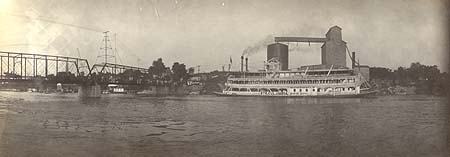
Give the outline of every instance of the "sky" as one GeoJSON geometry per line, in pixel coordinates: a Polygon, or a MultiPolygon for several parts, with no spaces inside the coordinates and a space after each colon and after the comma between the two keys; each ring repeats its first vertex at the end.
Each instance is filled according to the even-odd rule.
{"type": "MultiPolygon", "coordinates": [[[[156,58],[162,58],[167,67],[176,62],[181,62],[190,67],[200,66],[201,71],[221,70],[223,65],[227,68],[231,56],[234,70],[239,69],[239,58],[247,48],[258,47],[256,52],[248,56],[250,70],[262,69],[266,54],[265,46],[273,41],[274,36],[284,36],[324,37],[329,28],[336,25],[342,28],[342,35],[350,51],[355,51],[360,63],[365,65],[395,69],[400,66],[407,67],[414,61],[429,65],[437,65],[444,71],[449,46],[448,31],[448,15],[445,0],[275,0],[72,0],[0,0],[0,51],[10,51],[71,56],[86,58],[91,62],[104,62],[99,56],[105,52],[99,48],[104,45],[102,32],[109,31],[111,47],[117,51],[116,60],[110,58],[110,62],[143,67],[149,67],[156,58]]],[[[295,68],[303,65],[320,64],[320,44],[289,43],[290,51],[289,68],[295,68]]]]}

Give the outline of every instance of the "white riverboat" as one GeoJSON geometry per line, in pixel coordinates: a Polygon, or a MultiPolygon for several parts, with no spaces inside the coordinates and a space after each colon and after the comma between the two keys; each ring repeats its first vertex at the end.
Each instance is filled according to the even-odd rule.
{"type": "MultiPolygon", "coordinates": [[[[367,95],[375,92],[369,90],[370,86],[366,80],[370,79],[369,67],[360,65],[355,56],[355,52],[350,53],[346,42],[342,40],[341,28],[337,26],[332,26],[324,36],[320,38],[314,37],[274,37],[274,43],[267,45],[267,61],[264,65],[264,70],[257,72],[248,72],[248,58],[245,58],[245,65],[244,62],[244,55],[248,55],[245,51],[241,58],[241,71],[229,77],[222,92],[216,92],[217,95],[226,96],[316,96],[337,97],[341,96],[348,97],[367,95]],[[289,42],[307,42],[308,44],[315,43],[322,43],[321,50],[321,64],[304,66],[296,69],[289,69],[289,42]],[[352,62],[352,68],[347,68],[347,52],[352,62]],[[282,43],[287,41],[287,44],[282,43]]],[[[230,66],[232,61],[230,57],[230,66]]]]}
{"type": "Polygon", "coordinates": [[[361,74],[355,74],[353,70],[349,69],[337,69],[331,70],[309,70],[287,71],[248,73],[244,74],[245,76],[236,77],[230,76],[225,83],[225,87],[222,92],[216,92],[217,95],[224,96],[269,96],[292,97],[357,97],[374,93],[374,91],[369,90],[369,89],[361,74]]]}

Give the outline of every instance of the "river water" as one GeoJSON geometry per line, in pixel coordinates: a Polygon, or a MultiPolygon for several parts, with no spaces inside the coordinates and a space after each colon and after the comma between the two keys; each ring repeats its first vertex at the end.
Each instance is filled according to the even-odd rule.
{"type": "Polygon", "coordinates": [[[438,97],[416,95],[390,96],[383,96],[367,98],[281,98],[194,96],[178,97],[142,97],[130,95],[105,95],[98,99],[79,99],[76,94],[53,94],[0,92],[0,156],[108,156],[278,156],[436,156],[449,157],[449,109],[447,99],[438,97]]]}

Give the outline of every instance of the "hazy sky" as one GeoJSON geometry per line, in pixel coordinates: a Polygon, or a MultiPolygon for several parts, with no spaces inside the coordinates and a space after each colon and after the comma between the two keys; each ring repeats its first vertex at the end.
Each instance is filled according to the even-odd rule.
{"type": "MultiPolygon", "coordinates": [[[[343,37],[351,51],[356,51],[361,64],[394,68],[401,66],[408,66],[412,62],[420,62],[426,64],[436,64],[441,67],[446,63],[445,59],[448,52],[447,26],[448,18],[444,1],[434,0],[320,0],[0,0],[0,50],[78,56],[77,47],[82,58],[87,58],[93,63],[101,52],[103,31],[110,31],[109,35],[117,34],[118,61],[123,64],[144,66],[148,67],[154,59],[162,57],[167,66],[171,66],[176,60],[191,66],[202,65],[202,70],[221,69],[221,65],[228,64],[230,55],[233,59],[234,69],[238,68],[239,57],[247,47],[265,43],[268,37],[279,36],[298,36],[323,37],[330,27],[337,25],[342,28],[343,37]]],[[[290,68],[310,64],[320,64],[320,44],[299,44],[291,43],[290,68]]],[[[259,53],[249,56],[250,69],[261,67],[266,55],[264,47],[259,53]]],[[[112,37],[112,46],[116,45],[112,37]]],[[[96,62],[103,62],[99,58],[96,62]]]]}

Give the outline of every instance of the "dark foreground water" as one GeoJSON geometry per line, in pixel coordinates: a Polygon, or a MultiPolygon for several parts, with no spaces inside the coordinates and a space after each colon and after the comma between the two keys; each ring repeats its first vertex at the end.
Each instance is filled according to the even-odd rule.
{"type": "Polygon", "coordinates": [[[80,156],[84,157],[95,156],[268,156],[436,156],[449,157],[449,109],[445,98],[425,96],[387,96],[361,99],[353,98],[284,98],[198,96],[180,97],[137,97],[129,95],[104,96],[100,99],[81,100],[75,95],[0,92],[0,156],[80,156]]]}

